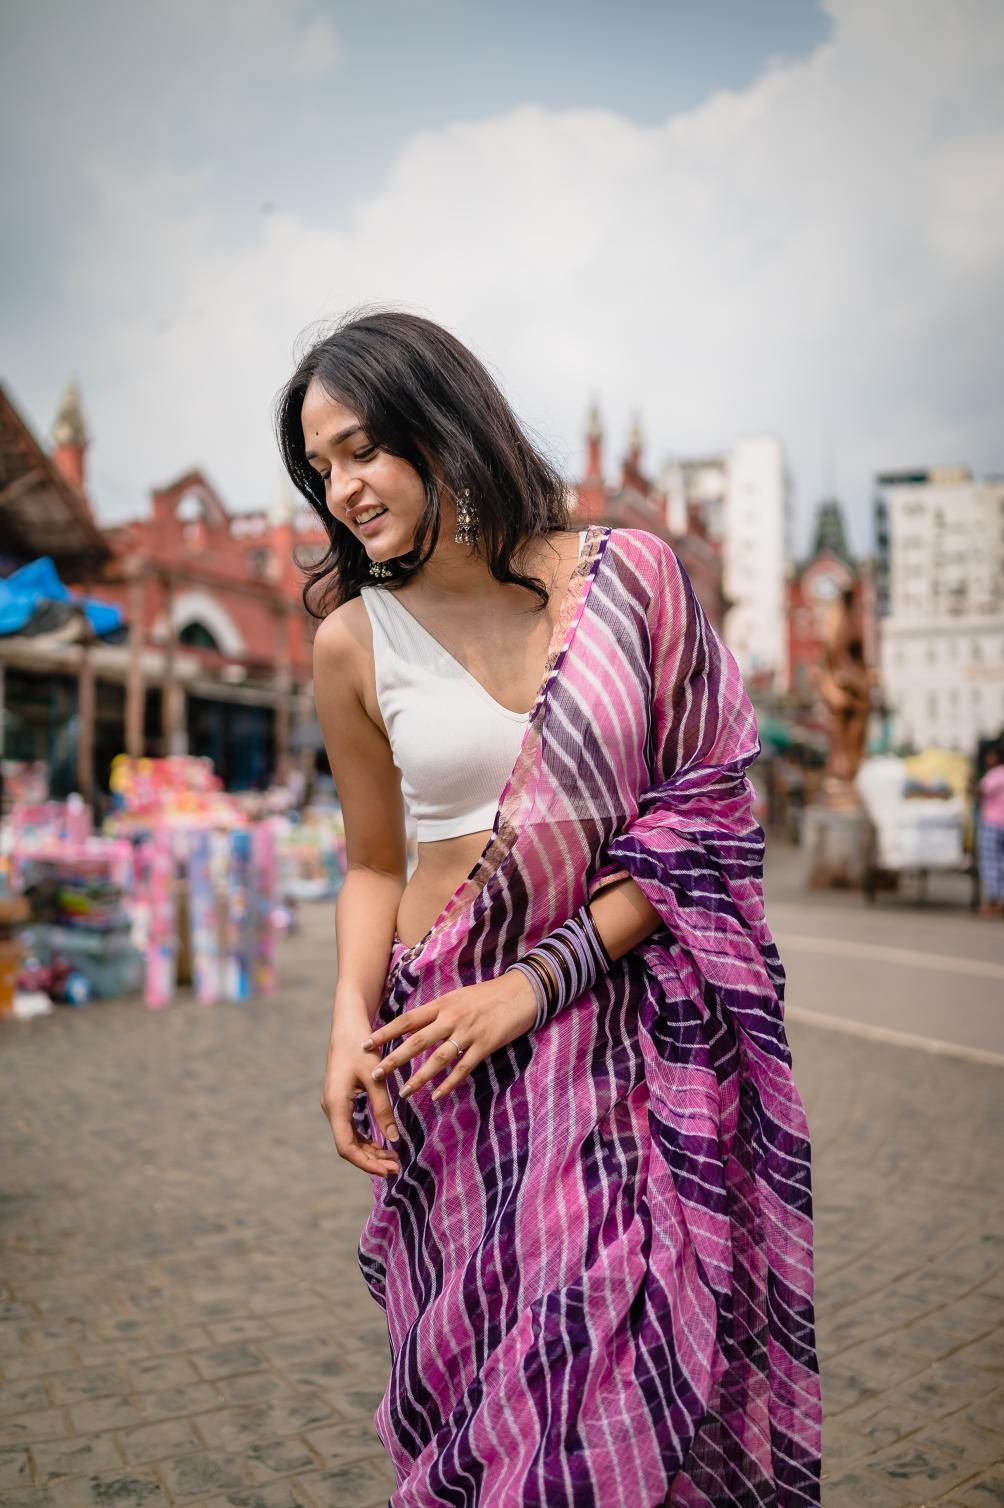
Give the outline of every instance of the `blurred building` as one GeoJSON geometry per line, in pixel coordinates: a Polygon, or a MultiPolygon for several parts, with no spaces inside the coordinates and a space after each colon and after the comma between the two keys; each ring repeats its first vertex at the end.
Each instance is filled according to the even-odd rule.
{"type": "Polygon", "coordinates": [[[790,482],[782,445],[776,437],[765,435],[742,438],[728,451],[694,458],[673,458],[665,464],[661,479],[667,502],[667,519],[671,533],[693,530],[697,519],[705,536],[719,545],[722,564],[722,596],[728,607],[724,619],[724,636],[750,685],[768,692],[782,689],[787,675],[788,646],[786,641],[785,600],[790,551],[790,482]]]}
{"type": "Polygon", "coordinates": [[[782,445],[775,436],[765,435],[740,439],[728,454],[723,526],[723,589],[730,606],[725,623],[725,637],[750,684],[762,683],[780,689],[786,674],[787,651],[785,617],[785,598],[790,552],[790,480],[782,445]]]}
{"type": "Polygon", "coordinates": [[[580,523],[597,522],[612,526],[643,529],[670,543],[690,576],[697,597],[715,628],[721,631],[726,606],[722,591],[722,553],[720,540],[711,532],[703,509],[697,501],[687,502],[671,524],[667,492],[645,473],[642,463],[643,438],[639,420],[634,421],[616,482],[606,482],[603,469],[603,431],[597,405],[591,407],[587,423],[587,458],[585,474],[571,490],[575,517],[580,523]]]}
{"type": "Polygon", "coordinates": [[[706,613],[732,649],[751,688],[769,692],[781,689],[786,678],[788,649],[785,616],[790,533],[789,518],[790,481],[782,445],[774,435],[744,437],[727,451],[698,457],[668,459],[657,483],[644,474],[641,461],[642,437],[639,422],[634,422],[618,480],[607,484],[603,474],[601,421],[594,403],[587,424],[587,461],[585,473],[574,489],[577,516],[618,526],[643,528],[669,540],[687,570],[706,613]]]}
{"type": "Polygon", "coordinates": [[[0,583],[31,561],[48,556],[62,582],[121,609],[127,628],[109,636],[96,634],[78,597],[45,602],[23,627],[11,632],[0,620],[0,704],[4,709],[2,750],[8,760],[44,763],[54,795],[76,788],[89,795],[105,784],[111,759],[123,749],[134,755],[185,752],[210,756],[229,789],[264,786],[282,760],[297,727],[312,727],[311,660],[313,621],[302,606],[298,561],[323,554],[327,538],[305,506],[298,510],[285,492],[269,511],[232,515],[205,475],[193,470],[153,492],[147,516],[106,530],[97,525],[87,494],[87,434],[78,391],[71,383],[60,405],[47,453],[1,389],[0,404],[0,583]]]}
{"type": "Polygon", "coordinates": [[[153,491],[147,516],[105,531],[116,557],[108,572],[104,594],[121,603],[127,615],[135,677],[144,681],[142,704],[138,690],[127,709],[126,746],[137,750],[210,756],[229,790],[265,785],[288,751],[292,726],[310,716],[312,622],[300,601],[301,578],[295,562],[296,546],[321,549],[325,539],[319,528],[298,520],[292,501],[284,493],[270,512],[231,513],[206,476],[196,469],[153,491]],[[151,654],[161,670],[148,676],[151,654]]]}
{"type": "Polygon", "coordinates": [[[50,454],[42,447],[7,392],[0,388],[0,616],[0,754],[7,774],[9,764],[43,767],[57,796],[76,789],[91,793],[96,762],[117,752],[116,722],[121,723],[126,667],[125,650],[92,624],[82,599],[65,591],[69,583],[96,597],[113,551],[95,521],[83,484],[83,460],[88,442],[76,387],[69,385],[54,425],[55,446],[50,454]],[[52,567],[36,572],[31,589],[14,592],[13,581],[37,563],[44,568],[49,561],[52,567]]]}
{"type": "Polygon", "coordinates": [[[965,466],[884,474],[877,476],[874,507],[881,664],[885,692],[892,714],[893,742],[918,748],[934,745],[970,752],[979,738],[998,735],[1004,727],[1004,478],[974,479],[965,466]]]}
{"type": "Polygon", "coordinates": [[[829,613],[845,592],[850,592],[860,607],[865,630],[865,654],[868,665],[875,665],[877,657],[873,573],[869,563],[857,562],[849,545],[842,507],[837,499],[826,499],[817,508],[811,549],[807,557],[791,571],[787,585],[787,657],[786,690],[793,705],[810,710],[817,705],[816,672],[823,661],[825,632],[829,613]]]}
{"type": "Polygon", "coordinates": [[[0,386],[0,561],[5,576],[12,568],[44,555],[51,557],[63,572],[76,581],[87,582],[99,576],[112,551],[95,519],[83,485],[83,460],[88,443],[76,385],[71,383],[65,392],[53,429],[54,449],[47,454],[5,390],[0,386]]]}

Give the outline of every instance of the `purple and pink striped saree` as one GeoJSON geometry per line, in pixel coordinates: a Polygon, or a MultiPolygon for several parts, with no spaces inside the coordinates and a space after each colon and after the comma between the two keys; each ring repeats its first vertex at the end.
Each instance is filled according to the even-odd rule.
{"type": "MultiPolygon", "coordinates": [[[[452,989],[495,976],[614,878],[631,875],[664,924],[552,1022],[491,1055],[444,1101],[399,1101],[395,1075],[388,1085],[401,1134],[399,1175],[373,1179],[375,1200],[357,1251],[365,1281],[388,1319],[392,1372],[374,1423],[398,1475],[392,1508],[645,1508],[649,1505],[798,1505],[819,1503],[820,1394],[814,1332],[810,1144],[783,1024],[783,970],[763,916],[761,831],[753,819],[746,769],[758,751],[756,723],[734,660],[711,629],[671,548],[645,531],[592,526],[562,606],[537,699],[482,858],[419,944],[395,943],[376,1025],[452,989]]],[[[374,1135],[364,1097],[354,1106],[359,1130],[374,1135]]]]}

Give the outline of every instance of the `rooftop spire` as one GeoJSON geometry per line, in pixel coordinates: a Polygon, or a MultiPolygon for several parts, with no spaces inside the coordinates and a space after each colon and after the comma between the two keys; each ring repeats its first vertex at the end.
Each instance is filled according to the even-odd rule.
{"type": "Polygon", "coordinates": [[[52,429],[52,437],[57,446],[86,446],[90,439],[83,416],[78,384],[72,379],[65,389],[52,429]]]}
{"type": "Polygon", "coordinates": [[[587,448],[587,460],[585,478],[591,482],[602,483],[602,447],[603,433],[598,400],[594,397],[590,403],[587,418],[586,434],[587,448]]]}
{"type": "Polygon", "coordinates": [[[52,437],[55,442],[51,460],[63,477],[81,493],[85,493],[86,452],[90,438],[83,418],[78,387],[76,381],[69,381],[65,391],[52,430],[52,437]]]}
{"type": "Polygon", "coordinates": [[[297,497],[285,469],[280,467],[278,471],[278,477],[275,492],[267,511],[269,523],[273,526],[282,526],[292,523],[296,511],[297,497]]]}
{"type": "Polygon", "coordinates": [[[834,498],[827,498],[820,503],[816,511],[813,552],[813,558],[826,550],[835,555],[849,565],[853,565],[853,556],[848,542],[843,512],[840,502],[834,498]]]}

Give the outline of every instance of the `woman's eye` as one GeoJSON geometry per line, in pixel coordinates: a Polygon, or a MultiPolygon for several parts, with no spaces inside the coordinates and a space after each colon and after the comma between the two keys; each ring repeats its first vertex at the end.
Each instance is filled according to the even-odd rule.
{"type": "Polygon", "coordinates": [[[363,450],[355,453],[355,459],[360,460],[367,460],[376,452],[377,448],[375,445],[371,445],[363,450]]]}

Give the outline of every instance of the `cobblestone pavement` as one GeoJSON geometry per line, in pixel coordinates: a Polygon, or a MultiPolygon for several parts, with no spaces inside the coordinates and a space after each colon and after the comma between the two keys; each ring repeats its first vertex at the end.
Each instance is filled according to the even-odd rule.
{"type": "MultiPolygon", "coordinates": [[[[361,1508],[386,1503],[394,1482],[371,1422],[387,1373],[386,1330],[355,1265],[356,1240],[370,1197],[369,1180],[336,1157],[318,1103],[332,971],[330,911],[314,910],[284,950],[282,1003],[200,1008],[187,999],[164,1013],[121,1001],[0,1027],[0,1090],[3,1106],[0,1189],[0,1506],[230,1504],[251,1508],[361,1508]]],[[[931,1503],[978,1505],[1004,1502],[1001,1436],[1004,1425],[1004,1211],[999,1068],[871,1042],[793,1021],[790,1036],[815,1143],[819,1331],[827,1418],[824,1501],[828,1508],[900,1508],[931,1503]]]]}

